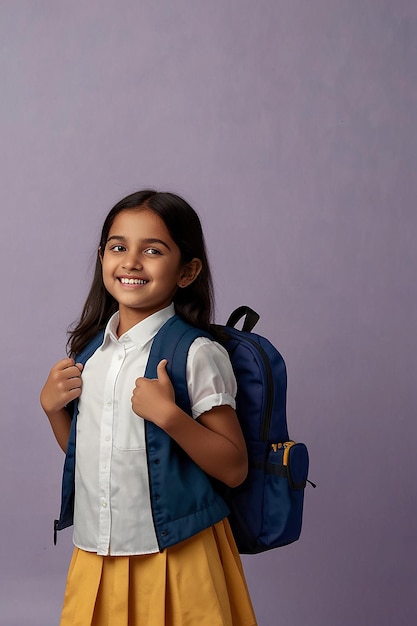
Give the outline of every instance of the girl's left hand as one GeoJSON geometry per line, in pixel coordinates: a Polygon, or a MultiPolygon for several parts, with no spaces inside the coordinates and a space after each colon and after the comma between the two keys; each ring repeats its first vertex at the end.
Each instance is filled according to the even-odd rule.
{"type": "Polygon", "coordinates": [[[142,377],[136,380],[131,401],[133,410],[139,417],[155,423],[162,422],[172,409],[176,407],[174,390],[170,379],[166,370],[167,360],[163,360],[158,364],[157,371],[157,379],[149,379],[142,377]]]}

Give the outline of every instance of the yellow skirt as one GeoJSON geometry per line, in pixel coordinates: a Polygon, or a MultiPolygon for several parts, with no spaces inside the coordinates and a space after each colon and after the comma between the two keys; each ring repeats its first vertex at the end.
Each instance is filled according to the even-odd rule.
{"type": "Polygon", "coordinates": [[[217,524],[180,543],[157,554],[128,557],[105,557],[75,548],[69,570],[60,626],[256,626],[256,620],[248,592],[240,559],[228,521],[224,520],[217,524]]]}

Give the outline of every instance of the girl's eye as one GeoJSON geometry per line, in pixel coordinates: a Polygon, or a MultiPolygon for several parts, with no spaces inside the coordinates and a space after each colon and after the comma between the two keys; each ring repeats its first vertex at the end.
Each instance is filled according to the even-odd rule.
{"type": "Polygon", "coordinates": [[[159,255],[162,253],[157,249],[153,248],[149,248],[144,251],[144,253],[150,255],[159,255]]]}
{"type": "Polygon", "coordinates": [[[110,250],[116,252],[122,252],[126,250],[126,249],[123,245],[119,244],[117,244],[112,246],[111,246],[110,250]]]}

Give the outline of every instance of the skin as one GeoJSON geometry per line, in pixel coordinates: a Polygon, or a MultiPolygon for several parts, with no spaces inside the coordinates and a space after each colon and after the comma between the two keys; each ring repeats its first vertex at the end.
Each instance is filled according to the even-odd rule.
{"type": "MultiPolygon", "coordinates": [[[[123,211],[115,218],[104,250],[99,251],[102,264],[103,281],[106,288],[119,304],[120,321],[118,331],[119,336],[147,317],[170,304],[177,289],[186,287],[196,279],[201,269],[201,261],[197,258],[186,264],[182,264],[180,251],[160,218],[147,209],[123,211]],[[131,278],[142,282],[131,284],[131,278]]],[[[206,473],[232,487],[239,485],[247,476],[247,457],[246,446],[235,411],[228,405],[215,407],[201,415],[197,420],[192,419],[176,405],[174,391],[166,369],[166,360],[158,364],[157,379],[138,378],[132,391],[132,407],[138,418],[152,421],[169,434],[206,473]]],[[[65,405],[82,394],[82,365],[69,358],[61,360],[53,366],[41,393],[41,404],[51,424],[55,436],[62,449],[66,451],[71,421],[65,405]]]]}

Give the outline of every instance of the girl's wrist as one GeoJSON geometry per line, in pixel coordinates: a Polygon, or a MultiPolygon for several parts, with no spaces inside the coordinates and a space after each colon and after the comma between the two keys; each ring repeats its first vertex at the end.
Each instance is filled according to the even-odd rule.
{"type": "Polygon", "coordinates": [[[42,407],[49,420],[51,423],[61,419],[70,419],[70,416],[65,406],[59,409],[48,410],[43,407],[42,407]]]}
{"type": "Polygon", "coordinates": [[[159,412],[159,418],[156,424],[168,434],[169,434],[178,426],[179,420],[183,418],[184,416],[188,417],[176,403],[167,402],[165,407],[159,412]]]}

